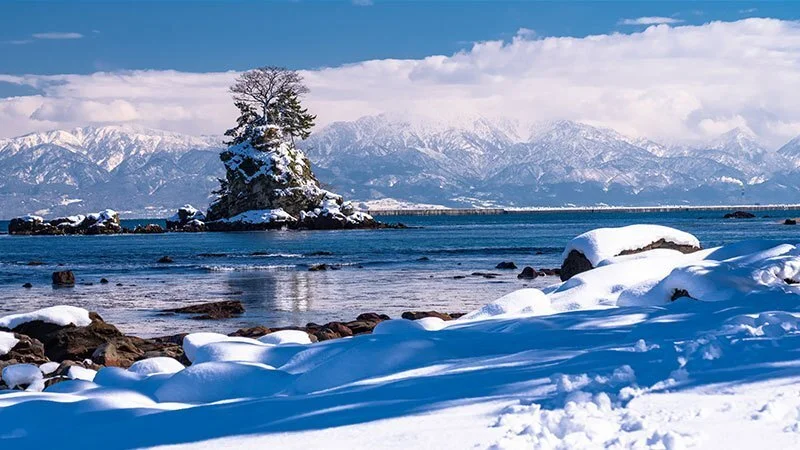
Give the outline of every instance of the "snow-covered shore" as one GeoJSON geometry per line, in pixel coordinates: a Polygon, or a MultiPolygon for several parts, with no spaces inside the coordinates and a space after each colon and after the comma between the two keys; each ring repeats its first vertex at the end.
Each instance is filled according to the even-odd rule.
{"type": "Polygon", "coordinates": [[[460,319],[446,322],[433,318],[379,322],[372,334],[311,344],[292,332],[258,339],[208,334],[189,335],[182,344],[192,365],[184,368],[159,360],[142,362],[130,369],[102,367],[92,379],[60,382],[42,392],[11,391],[0,394],[0,441],[12,448],[41,448],[64,434],[80,436],[82,448],[135,448],[168,445],[234,448],[503,448],[707,448],[800,447],[800,364],[796,352],[800,323],[800,249],[790,242],[746,241],[687,254],[665,249],[603,259],[595,268],[544,290],[528,289],[509,294],[460,319]]]}

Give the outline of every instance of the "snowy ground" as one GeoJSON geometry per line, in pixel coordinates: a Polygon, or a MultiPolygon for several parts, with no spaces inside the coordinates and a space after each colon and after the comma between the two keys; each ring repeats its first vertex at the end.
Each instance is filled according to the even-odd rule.
{"type": "Polygon", "coordinates": [[[165,446],[220,448],[466,448],[526,449],[585,448],[719,449],[800,448],[800,311],[797,280],[800,269],[800,250],[792,244],[752,241],[686,255],[663,250],[602,261],[600,267],[544,291],[529,289],[502,298],[464,319],[447,323],[434,319],[381,322],[373,334],[308,345],[291,333],[258,340],[207,334],[187,338],[186,348],[193,365],[185,369],[157,361],[129,369],[101,368],[93,382],[70,381],[57,384],[44,393],[14,392],[0,394],[0,443],[9,448],[44,448],[61,436],[79,436],[81,447],[126,448],[165,446]],[[689,294],[670,301],[677,289],[689,294]]]}

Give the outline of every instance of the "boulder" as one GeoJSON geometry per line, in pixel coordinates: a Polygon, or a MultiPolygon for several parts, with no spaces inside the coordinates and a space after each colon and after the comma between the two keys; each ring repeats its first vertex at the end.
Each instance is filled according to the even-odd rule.
{"type": "Polygon", "coordinates": [[[0,369],[8,365],[25,363],[38,365],[49,361],[45,354],[44,346],[40,341],[29,336],[18,333],[14,333],[14,337],[19,341],[7,353],[0,355],[0,369]]]}
{"type": "Polygon", "coordinates": [[[144,341],[138,338],[122,336],[101,344],[95,349],[91,356],[92,361],[99,365],[129,368],[135,361],[144,357],[145,352],[138,347],[136,340],[144,341]]]}
{"type": "Polygon", "coordinates": [[[503,269],[510,270],[517,269],[517,267],[515,263],[510,261],[508,262],[501,262],[497,264],[496,269],[503,269]]]}
{"type": "Polygon", "coordinates": [[[446,313],[442,313],[435,311],[407,311],[402,313],[401,318],[409,320],[418,320],[424,318],[430,317],[434,317],[439,318],[443,320],[448,321],[454,319],[450,315],[446,313]]]}
{"type": "Polygon", "coordinates": [[[156,224],[149,224],[144,226],[138,225],[134,228],[133,233],[136,234],[158,234],[166,232],[160,225],[156,224]]]}
{"type": "Polygon", "coordinates": [[[593,269],[592,263],[586,258],[584,254],[576,250],[571,250],[568,255],[564,260],[560,269],[560,279],[564,282],[573,276],[586,271],[593,269]]]}
{"type": "Polygon", "coordinates": [[[75,286],[75,277],[72,271],[58,271],[52,273],[52,284],[58,286],[75,286]]]}
{"type": "Polygon", "coordinates": [[[205,231],[205,224],[206,218],[205,214],[190,205],[184,205],[183,207],[179,208],[175,215],[166,220],[166,226],[169,231],[200,232],[205,231]]]}
{"type": "Polygon", "coordinates": [[[539,275],[532,267],[526,266],[522,271],[521,273],[517,275],[518,280],[519,279],[533,279],[539,276],[539,275]]]}
{"type": "Polygon", "coordinates": [[[114,326],[103,321],[101,317],[95,313],[90,313],[91,323],[85,327],[80,327],[73,325],[61,326],[39,321],[33,321],[22,324],[11,330],[16,333],[23,334],[38,340],[44,345],[45,355],[51,360],[55,361],[74,360],[81,361],[91,357],[96,349],[103,344],[112,340],[123,337],[122,333],[114,326]]]}
{"type": "Polygon", "coordinates": [[[33,287],[33,285],[29,282],[22,284],[23,289],[24,288],[29,289],[33,287]]]}
{"type": "Polygon", "coordinates": [[[263,336],[272,332],[273,331],[269,328],[261,326],[254,326],[256,327],[243,328],[229,334],[229,336],[240,337],[257,338],[263,336]]]}
{"type": "Polygon", "coordinates": [[[211,320],[232,318],[243,314],[245,311],[243,304],[239,301],[235,300],[206,303],[178,308],[162,310],[164,312],[171,313],[194,314],[199,314],[191,318],[198,320],[211,320]]]}
{"type": "Polygon", "coordinates": [[[167,255],[163,256],[156,262],[162,264],[167,264],[172,263],[175,261],[169,256],[165,256],[167,255]]]}
{"type": "Polygon", "coordinates": [[[782,223],[785,225],[795,225],[797,224],[797,220],[795,219],[787,219],[782,223]]]}
{"type": "Polygon", "coordinates": [[[736,211],[734,212],[725,214],[723,218],[728,219],[747,219],[753,218],[757,217],[753,214],[749,212],[743,211],[736,211]]]}

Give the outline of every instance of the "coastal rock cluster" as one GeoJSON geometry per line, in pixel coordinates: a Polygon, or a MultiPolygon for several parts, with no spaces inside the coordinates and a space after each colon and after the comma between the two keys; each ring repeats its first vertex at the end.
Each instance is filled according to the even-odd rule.
{"type": "MultiPolygon", "coordinates": [[[[106,322],[96,313],[70,306],[57,306],[30,313],[0,318],[0,371],[7,367],[17,365],[30,365],[39,366],[40,372],[35,378],[45,383],[44,387],[69,379],[80,378],[81,371],[95,371],[103,367],[129,368],[138,361],[155,358],[169,358],[183,365],[191,365],[184,352],[184,338],[187,333],[146,339],[124,334],[113,325],[106,322]]],[[[303,327],[272,327],[258,326],[239,329],[228,335],[234,337],[257,338],[281,331],[293,330],[307,334],[309,342],[316,342],[371,333],[380,322],[391,319],[388,315],[375,313],[363,313],[354,320],[345,322],[334,321],[323,324],[310,323],[303,327]]],[[[245,311],[241,303],[232,301],[194,305],[164,311],[171,313],[193,314],[198,313],[214,315],[194,318],[199,319],[218,319],[240,314],[245,311]]],[[[462,313],[442,313],[434,311],[409,311],[402,314],[403,319],[414,320],[432,317],[448,321],[461,317],[462,313]]],[[[11,388],[26,389],[29,383],[11,386],[0,380],[0,389],[11,388]]]]}
{"type": "Polygon", "coordinates": [[[119,219],[119,215],[115,210],[107,209],[98,213],[65,217],[61,217],[46,221],[41,216],[29,215],[12,219],[8,225],[9,234],[30,235],[58,235],[81,234],[91,235],[104,234],[114,234],[123,232],[119,219]]]}

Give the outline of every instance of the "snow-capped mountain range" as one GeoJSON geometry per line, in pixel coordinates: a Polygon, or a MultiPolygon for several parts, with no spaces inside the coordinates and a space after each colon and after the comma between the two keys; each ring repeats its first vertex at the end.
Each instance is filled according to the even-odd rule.
{"type": "MultiPolygon", "coordinates": [[[[300,145],[312,161],[319,180],[354,200],[397,199],[407,202],[463,207],[496,205],[501,206],[620,205],[746,203],[792,203],[800,200],[800,135],[777,150],[764,148],[748,130],[734,129],[703,146],[669,146],[572,121],[526,124],[504,119],[473,118],[456,124],[386,115],[364,117],[352,122],[337,122],[317,131],[300,145]]],[[[221,137],[196,137],[130,126],[105,126],[53,131],[0,140],[0,209],[2,218],[33,212],[56,215],[113,207],[126,212],[128,217],[164,216],[185,203],[206,207],[224,169],[217,155],[224,145],[221,137]]]]}

